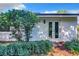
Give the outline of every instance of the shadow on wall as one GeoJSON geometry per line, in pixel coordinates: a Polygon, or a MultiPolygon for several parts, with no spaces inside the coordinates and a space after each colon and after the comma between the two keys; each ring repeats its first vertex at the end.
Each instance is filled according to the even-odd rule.
{"type": "MultiPolygon", "coordinates": [[[[77,26],[73,23],[72,25],[72,21],[71,23],[63,23],[61,27],[60,28],[60,39],[66,40],[70,40],[77,37],[77,31],[75,26],[77,26]]],[[[33,28],[31,36],[33,37],[29,40],[34,40],[32,41],[39,40],[44,40],[49,39],[48,36],[48,27],[46,27],[47,25],[45,23],[45,25],[41,23],[38,24],[33,28]]]]}
{"type": "Polygon", "coordinates": [[[75,26],[71,26],[67,28],[62,27],[61,30],[61,37],[64,39],[72,40],[72,39],[77,37],[77,28],[76,30],[75,26]]]}
{"type": "MultiPolygon", "coordinates": [[[[48,39],[47,34],[46,28],[44,27],[43,29],[42,26],[38,24],[39,25],[37,25],[33,28],[31,36],[33,37],[30,39],[34,41],[35,40],[47,40],[48,39]]],[[[44,25],[43,24],[43,26],[44,26],[44,25]]]]}

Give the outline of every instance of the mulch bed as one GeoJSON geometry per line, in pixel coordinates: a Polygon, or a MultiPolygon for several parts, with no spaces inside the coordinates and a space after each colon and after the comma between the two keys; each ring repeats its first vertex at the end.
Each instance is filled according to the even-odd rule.
{"type": "Polygon", "coordinates": [[[74,54],[72,54],[70,50],[66,49],[64,46],[64,42],[58,42],[54,44],[54,48],[52,48],[52,49],[48,54],[48,56],[74,56],[74,54]]]}

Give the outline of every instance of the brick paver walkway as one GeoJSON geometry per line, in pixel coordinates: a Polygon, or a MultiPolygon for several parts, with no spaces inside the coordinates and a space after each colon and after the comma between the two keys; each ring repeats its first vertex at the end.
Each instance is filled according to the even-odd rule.
{"type": "Polygon", "coordinates": [[[54,45],[54,49],[53,47],[52,52],[51,50],[48,54],[48,56],[73,56],[72,52],[71,54],[70,52],[67,48],[66,50],[63,45],[65,44],[63,43],[55,43],[54,45]]]}

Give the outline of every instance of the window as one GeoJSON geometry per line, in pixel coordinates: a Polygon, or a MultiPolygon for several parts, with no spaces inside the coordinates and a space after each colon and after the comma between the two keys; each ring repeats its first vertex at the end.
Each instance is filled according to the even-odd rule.
{"type": "Polygon", "coordinates": [[[53,38],[52,37],[52,22],[49,22],[49,37],[53,38]]]}
{"type": "Polygon", "coordinates": [[[55,22],[55,38],[58,38],[59,36],[59,23],[57,22],[55,22]]]}

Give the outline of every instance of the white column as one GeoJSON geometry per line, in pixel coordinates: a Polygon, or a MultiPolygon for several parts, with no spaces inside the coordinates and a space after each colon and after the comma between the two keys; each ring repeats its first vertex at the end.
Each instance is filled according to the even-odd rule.
{"type": "Polygon", "coordinates": [[[77,23],[79,26],[79,16],[77,16],[77,23]]]}

